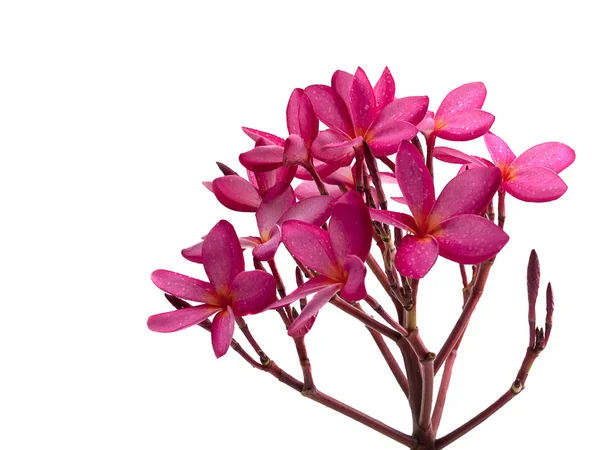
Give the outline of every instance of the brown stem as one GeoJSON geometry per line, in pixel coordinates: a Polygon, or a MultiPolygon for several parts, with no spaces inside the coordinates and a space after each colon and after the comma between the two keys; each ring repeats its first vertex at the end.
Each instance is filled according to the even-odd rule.
{"type": "Polygon", "coordinates": [[[482,296],[485,285],[494,260],[493,258],[479,265],[476,277],[468,299],[464,307],[460,316],[450,334],[440,350],[434,364],[434,373],[438,372],[444,362],[463,335],[465,330],[481,296],[482,296]]]}
{"type": "Polygon", "coordinates": [[[432,416],[432,422],[433,434],[436,435],[440,424],[450,383],[452,374],[453,367],[457,354],[457,350],[460,344],[460,339],[459,341],[448,357],[444,365],[444,369],[441,382],[432,416]]]}
{"type": "Polygon", "coordinates": [[[248,325],[242,317],[236,317],[235,320],[238,326],[248,341],[259,357],[262,364],[270,359],[268,357],[265,353],[254,338],[252,334],[249,329],[248,325]]]}
{"type": "Polygon", "coordinates": [[[505,192],[501,187],[498,191],[498,226],[502,229],[503,229],[506,218],[505,201],[505,192]]]}
{"type": "Polygon", "coordinates": [[[379,158],[394,174],[395,172],[395,163],[385,156],[379,158]]]}
{"type": "Polygon", "coordinates": [[[312,160],[310,160],[308,164],[304,165],[304,167],[309,173],[315,182],[319,191],[321,195],[328,195],[328,191],[324,183],[314,166],[312,160]]]}
{"type": "Polygon", "coordinates": [[[383,270],[370,252],[366,261],[367,265],[371,270],[387,293],[390,294],[390,285],[388,279],[383,270]]]}
{"type": "Polygon", "coordinates": [[[426,155],[426,166],[430,173],[432,178],[434,177],[433,164],[433,149],[435,144],[436,136],[433,134],[426,138],[426,148],[427,146],[426,155]]]}
{"type": "Polygon", "coordinates": [[[294,338],[294,340],[298,355],[300,364],[302,370],[304,383],[304,388],[309,390],[314,388],[314,383],[312,375],[311,364],[309,360],[305,343],[304,336],[298,338],[294,338]]]}

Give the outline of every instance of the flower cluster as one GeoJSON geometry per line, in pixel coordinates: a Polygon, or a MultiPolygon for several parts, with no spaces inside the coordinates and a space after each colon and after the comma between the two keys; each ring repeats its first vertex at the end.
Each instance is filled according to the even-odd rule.
{"type": "MultiPolygon", "coordinates": [[[[184,258],[203,266],[209,282],[161,269],[152,274],[152,281],[172,298],[200,303],[199,307],[180,302],[177,310],[149,317],[148,327],[155,332],[174,332],[197,324],[209,326],[215,356],[222,357],[233,344],[235,323],[248,334],[243,316],[277,310],[290,336],[299,343],[312,327],[320,309],[331,302],[363,321],[372,331],[388,336],[396,332],[410,343],[403,351],[412,351],[418,357],[414,367],[407,365],[408,378],[418,376],[423,378],[409,389],[419,389],[422,402],[430,402],[429,379],[459,343],[469,317],[460,321],[430,370],[424,365],[428,355],[415,329],[416,289],[420,279],[426,277],[440,256],[460,265],[466,301],[464,314],[470,314],[480,295],[491,263],[510,238],[504,230],[505,193],[525,202],[547,202],[561,197],[568,188],[558,174],[575,160],[574,150],[556,141],[536,145],[517,157],[503,140],[491,132],[495,117],[483,109],[487,89],[482,82],[467,83],[451,91],[434,112],[426,95],[396,98],[395,81],[387,67],[373,87],[361,67],[353,74],[336,70],[329,85],[312,85],[292,91],[286,112],[288,134],[286,138],[246,126],[242,129],[254,142],[253,148],[238,155],[243,175],[219,162],[223,175],[204,184],[221,204],[230,210],[255,214],[257,230],[238,234],[229,222],[219,221],[200,242],[182,251],[184,258]],[[383,315],[391,328],[385,330],[362,312],[361,300],[373,307],[372,288],[364,283],[368,268],[373,271],[399,312],[398,321],[383,315]],[[461,142],[480,138],[492,160],[436,144],[438,140],[461,142]],[[461,165],[456,176],[436,193],[434,181],[434,161],[461,165]],[[297,288],[287,293],[276,263],[282,257],[295,267],[297,288]],[[402,194],[394,211],[389,209],[384,185],[397,184],[402,194]],[[473,265],[473,279],[468,282],[464,265],[473,265]],[[245,259],[252,259],[255,270],[246,270],[245,259]]],[[[434,421],[420,410],[417,430],[425,430],[420,442],[428,436],[424,427],[434,421]]],[[[250,341],[265,365],[265,355],[250,336],[250,341]]],[[[313,385],[309,374],[305,373],[304,390],[313,385]]]]}

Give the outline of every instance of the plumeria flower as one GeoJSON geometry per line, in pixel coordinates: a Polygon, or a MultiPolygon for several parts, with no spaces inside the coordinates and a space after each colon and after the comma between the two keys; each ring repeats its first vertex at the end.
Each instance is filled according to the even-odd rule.
{"type": "MultiPolygon", "coordinates": [[[[292,93],[288,102],[286,113],[287,125],[289,136],[286,140],[272,134],[249,128],[243,127],[244,132],[258,143],[261,138],[265,141],[265,145],[258,145],[253,149],[240,155],[239,159],[241,164],[247,169],[256,172],[262,172],[275,169],[284,166],[298,166],[305,168],[313,164],[312,160],[311,149],[314,144],[322,146],[338,140],[336,136],[328,132],[319,132],[319,122],[309,98],[302,89],[296,88],[292,93]]],[[[335,170],[338,166],[331,166],[327,164],[321,163],[318,172],[322,177],[335,170]]],[[[300,169],[304,179],[311,179],[311,175],[305,170],[300,169]]]]}
{"type": "Polygon", "coordinates": [[[281,242],[282,236],[281,226],[288,220],[298,220],[319,227],[324,224],[331,214],[335,199],[326,195],[319,195],[296,202],[294,191],[290,185],[279,184],[269,191],[258,208],[256,216],[260,237],[253,237],[243,238],[241,243],[253,248],[252,255],[259,260],[267,261],[273,258],[281,242]]]}
{"type": "Polygon", "coordinates": [[[350,190],[340,198],[334,207],[327,232],[317,226],[297,220],[290,220],[283,223],[283,242],[297,260],[318,274],[287,296],[271,305],[271,308],[279,308],[311,294],[315,294],[288,330],[288,334],[295,336],[303,334],[305,327],[325,304],[337,293],[346,301],[357,301],[363,299],[366,295],[365,281],[366,269],[364,263],[369,253],[372,236],[372,225],[368,210],[358,193],[350,190]]]}
{"type": "Polygon", "coordinates": [[[389,211],[370,209],[372,219],[402,228],[410,233],[403,237],[397,249],[395,263],[398,270],[402,275],[413,278],[422,278],[429,272],[439,255],[450,260],[463,264],[478,264],[497,254],[508,241],[507,234],[492,222],[480,216],[489,204],[501,183],[501,174],[499,169],[492,167],[470,169],[460,174],[449,182],[436,200],[433,181],[420,153],[415,146],[408,142],[404,142],[398,152],[396,159],[396,175],[397,181],[412,215],[389,211]]]}
{"type": "Polygon", "coordinates": [[[501,189],[518,199],[528,202],[545,202],[554,200],[562,196],[567,189],[567,184],[557,175],[575,161],[575,151],[563,143],[549,142],[536,145],[517,157],[502,139],[490,132],[485,135],[484,141],[493,161],[467,155],[457,150],[446,147],[435,147],[433,156],[445,162],[466,164],[470,167],[485,166],[496,166],[501,170],[502,176],[501,189]]]}
{"type": "Polygon", "coordinates": [[[350,165],[355,155],[355,151],[361,151],[363,140],[367,142],[376,156],[387,156],[395,153],[402,140],[412,139],[418,131],[415,125],[422,120],[427,110],[428,97],[424,96],[394,99],[395,87],[393,78],[387,67],[373,89],[364,71],[359,67],[354,76],[342,71],[336,71],[332,78],[332,86],[318,85],[310,85],[305,91],[311,101],[318,119],[329,127],[329,132],[337,137],[337,142],[313,148],[313,157],[334,165],[350,165]]]}
{"type": "Polygon", "coordinates": [[[148,320],[148,328],[157,332],[172,332],[184,329],[202,322],[215,314],[211,329],[213,349],[217,358],[223,356],[227,351],[232,341],[236,317],[259,313],[265,309],[276,300],[276,284],[272,275],[263,271],[245,271],[243,255],[237,235],[232,225],[223,219],[215,225],[207,235],[203,243],[202,253],[203,263],[209,282],[203,281],[170,271],[160,270],[153,272],[151,278],[155,285],[165,292],[182,299],[203,303],[200,305],[151,316],[148,320]]]}
{"type": "Polygon", "coordinates": [[[429,111],[426,116],[417,126],[432,147],[436,137],[452,141],[464,141],[471,140],[484,135],[491,127],[495,119],[493,115],[481,110],[487,93],[484,83],[474,82],[460,86],[449,93],[442,101],[436,113],[429,111]]]}

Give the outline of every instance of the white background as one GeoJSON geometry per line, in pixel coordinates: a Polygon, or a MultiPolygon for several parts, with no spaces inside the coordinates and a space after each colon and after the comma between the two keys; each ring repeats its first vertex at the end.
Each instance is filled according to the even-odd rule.
{"type": "MultiPolygon", "coordinates": [[[[552,280],[556,296],[555,326],[549,347],[535,365],[524,392],[500,412],[452,447],[465,449],[546,448],[585,448],[596,427],[598,394],[596,369],[598,337],[597,241],[598,93],[597,44],[600,38],[591,2],[411,2],[401,1],[204,2],[116,1],[3,1],[0,7],[0,283],[0,447],[7,450],[48,448],[79,449],[299,448],[396,449],[398,444],[305,398],[248,365],[233,352],[216,361],[206,332],[196,327],[169,335],[152,334],[144,325],[148,316],[170,308],[148,275],[162,267],[202,278],[200,267],[182,259],[179,250],[195,243],[222,217],[235,222],[241,235],[254,233],[251,215],[226,211],[200,183],[220,175],[213,162],[218,159],[238,169],[237,154],[252,147],[240,128],[243,124],[285,136],[285,107],[292,88],[327,82],[336,68],[352,72],[360,65],[374,82],[387,64],[396,78],[397,96],[429,94],[432,110],[450,90],[468,81],[484,81],[489,91],[484,108],[497,116],[493,129],[519,154],[539,142],[562,141],[577,150],[577,162],[561,174],[570,187],[564,197],[547,205],[525,204],[508,197],[507,231],[512,238],[495,265],[487,289],[459,353],[441,433],[449,432],[499,397],[513,380],[527,346],[525,269],[530,248],[539,250],[543,284],[552,280]]],[[[409,433],[410,427],[406,403],[365,330],[328,305],[306,339],[319,388],[409,433]]],[[[460,309],[460,287],[456,265],[441,260],[422,282],[420,324],[426,343],[437,352],[460,309]]],[[[283,367],[299,375],[292,345],[274,313],[247,319],[265,349],[283,367]]],[[[482,140],[458,148],[484,156],[482,140]]]]}

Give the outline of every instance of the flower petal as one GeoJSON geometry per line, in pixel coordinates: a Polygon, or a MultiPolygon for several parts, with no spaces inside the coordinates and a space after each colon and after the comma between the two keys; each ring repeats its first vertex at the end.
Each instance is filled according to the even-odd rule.
{"type": "Polygon", "coordinates": [[[351,140],[343,141],[315,148],[314,146],[312,149],[312,154],[315,158],[337,167],[350,165],[354,159],[356,153],[355,148],[363,143],[363,137],[358,137],[351,140]]]}
{"type": "Polygon", "coordinates": [[[321,195],[304,199],[293,205],[281,216],[277,223],[282,224],[288,220],[297,220],[317,226],[323,225],[330,216],[335,202],[334,198],[328,195],[321,195]]]}
{"type": "Polygon", "coordinates": [[[435,202],[435,194],[433,180],[425,164],[423,157],[416,147],[411,142],[403,141],[399,149],[396,158],[396,176],[398,184],[407,203],[415,219],[416,223],[420,225],[424,223],[435,202]]]}
{"type": "Polygon", "coordinates": [[[367,272],[367,270],[362,260],[354,255],[350,255],[345,258],[343,265],[344,272],[347,273],[346,281],[341,289],[340,294],[341,297],[348,301],[358,301],[363,299],[367,296],[367,291],[365,285],[365,279],[367,272]]]}
{"type": "Polygon", "coordinates": [[[278,183],[266,193],[256,213],[256,217],[258,228],[261,234],[266,233],[270,230],[273,225],[277,223],[280,218],[296,201],[293,189],[289,184],[278,183]]]}
{"type": "Polygon", "coordinates": [[[231,294],[232,302],[231,307],[236,317],[255,314],[263,311],[276,301],[276,285],[274,277],[270,274],[261,270],[244,271],[237,275],[231,284],[231,294]]]}
{"type": "Polygon", "coordinates": [[[211,337],[213,349],[216,357],[219,358],[227,352],[231,344],[233,337],[235,325],[235,317],[231,308],[227,306],[227,309],[220,312],[216,315],[213,321],[211,331],[211,337]]]}
{"type": "Polygon", "coordinates": [[[273,225],[268,234],[268,238],[253,248],[252,253],[253,257],[261,261],[268,261],[273,259],[278,249],[282,239],[282,234],[281,229],[279,225],[273,225]]]}
{"type": "Polygon", "coordinates": [[[436,117],[436,135],[441,138],[452,141],[468,141],[484,135],[489,131],[495,119],[493,115],[484,111],[478,110],[466,110],[438,120],[436,117]]]}
{"type": "Polygon", "coordinates": [[[354,136],[354,132],[351,119],[347,108],[342,98],[331,87],[323,85],[311,85],[306,88],[305,92],[308,96],[312,104],[317,117],[326,125],[330,128],[342,133],[349,137],[354,136]]]}
{"type": "Polygon", "coordinates": [[[349,112],[350,110],[350,91],[352,83],[354,76],[348,72],[337,70],[333,75],[331,81],[331,86],[335,91],[343,100],[349,112]]]}
{"type": "Polygon", "coordinates": [[[260,172],[270,171],[278,168],[283,165],[283,156],[284,150],[282,147],[273,145],[269,145],[265,146],[260,146],[239,155],[239,162],[248,170],[260,172]]]}
{"type": "Polygon", "coordinates": [[[284,140],[281,138],[270,133],[246,127],[242,127],[242,130],[252,139],[256,142],[258,140],[262,138],[266,141],[266,144],[270,144],[280,146],[284,146],[284,140]]]}
{"type": "Polygon", "coordinates": [[[218,293],[225,294],[229,291],[230,284],[238,274],[244,270],[244,261],[240,244],[234,228],[228,221],[221,220],[213,227],[204,240],[202,250],[204,262],[204,268],[209,279],[218,293]]]}
{"type": "Polygon", "coordinates": [[[382,74],[376,84],[374,88],[374,92],[376,101],[376,114],[380,111],[386,106],[394,100],[395,92],[395,82],[393,77],[388,67],[385,67],[382,74]]]}
{"type": "Polygon", "coordinates": [[[394,100],[385,107],[380,113],[373,126],[374,127],[381,123],[400,120],[416,125],[420,123],[426,115],[429,102],[428,96],[411,96],[394,100]]]}
{"type": "Polygon", "coordinates": [[[287,166],[294,165],[305,165],[309,163],[309,152],[303,139],[299,135],[293,134],[286,139],[283,154],[283,164],[287,166]]]}
{"type": "Polygon", "coordinates": [[[479,167],[483,167],[492,165],[483,163],[482,158],[475,157],[464,153],[458,150],[447,147],[439,146],[441,147],[434,147],[433,156],[437,159],[444,162],[456,164],[467,164],[471,166],[479,167]]]}
{"type": "Polygon", "coordinates": [[[350,92],[350,111],[356,136],[362,135],[367,131],[375,116],[376,102],[374,91],[363,69],[359,67],[356,72],[353,79],[350,92]]]}
{"type": "Polygon", "coordinates": [[[338,274],[338,267],[335,262],[333,251],[328,233],[320,228],[297,220],[289,220],[282,225],[283,237],[283,241],[286,246],[293,256],[308,267],[322,274],[334,277],[338,274]]]}
{"type": "Polygon", "coordinates": [[[417,135],[418,129],[413,125],[397,118],[396,120],[382,123],[373,128],[369,135],[369,144],[375,156],[379,157],[392,155],[397,152],[402,141],[410,140],[417,135]]]}
{"type": "Polygon", "coordinates": [[[459,174],[448,183],[440,194],[430,214],[428,221],[429,228],[441,222],[455,216],[462,214],[481,214],[487,207],[500,186],[502,178],[501,171],[495,167],[477,167],[465,171],[459,174]]]}
{"type": "MultiPolygon", "coordinates": [[[[301,200],[321,195],[314,181],[302,181],[295,189],[295,193],[297,198],[301,200]]],[[[329,195],[334,198],[338,198],[343,195],[338,186],[326,185],[329,195]]]]}
{"type": "Polygon", "coordinates": [[[178,331],[200,323],[202,322],[218,311],[222,311],[223,307],[205,304],[193,307],[180,309],[156,315],[150,316],[147,323],[148,328],[153,331],[165,333],[178,331]]]}
{"type": "Polygon", "coordinates": [[[371,220],[368,209],[357,192],[353,191],[347,191],[337,202],[334,207],[329,225],[329,234],[331,241],[331,245],[337,262],[341,265],[348,255],[356,255],[364,262],[369,254],[373,232],[371,220]]]}
{"type": "Polygon", "coordinates": [[[573,149],[564,144],[557,142],[548,142],[534,146],[519,156],[513,163],[513,167],[517,168],[526,167],[541,167],[549,169],[556,173],[559,173],[574,162],[575,158],[575,153],[573,149]]]}
{"type": "Polygon", "coordinates": [[[154,271],[151,275],[152,282],[160,289],[167,293],[186,300],[206,303],[214,305],[220,305],[221,303],[216,294],[214,287],[209,283],[181,274],[161,269],[154,271]]]}
{"type": "Polygon", "coordinates": [[[482,82],[473,82],[471,83],[465,84],[453,90],[444,98],[439,107],[436,114],[436,117],[442,117],[446,118],[453,114],[464,111],[474,109],[481,109],[485,100],[487,92],[485,86],[482,82]]]}
{"type": "Polygon", "coordinates": [[[212,189],[218,201],[226,207],[234,211],[247,212],[255,212],[260,204],[262,199],[256,188],[249,182],[240,176],[232,175],[228,175],[215,179],[212,183],[212,189]]]}
{"type": "Polygon", "coordinates": [[[423,278],[433,266],[438,257],[438,245],[435,239],[430,236],[421,238],[412,235],[408,235],[403,237],[398,246],[395,259],[395,265],[401,275],[413,278],[423,278]]]}
{"type": "Polygon", "coordinates": [[[495,165],[502,169],[510,165],[515,160],[516,156],[505,142],[500,138],[489,131],[484,137],[484,141],[495,165]]]}
{"type": "Polygon", "coordinates": [[[515,171],[511,179],[503,184],[503,188],[517,199],[528,202],[548,202],[559,198],[566,192],[567,186],[561,178],[556,173],[549,169],[541,167],[523,167],[515,171]]]}
{"type": "Polygon", "coordinates": [[[272,309],[276,309],[290,304],[298,300],[332,285],[339,285],[335,281],[323,275],[319,275],[312,278],[292,292],[281,299],[271,304],[269,308],[272,309]]]}
{"type": "Polygon", "coordinates": [[[310,300],[300,314],[294,321],[288,330],[288,335],[295,337],[301,336],[303,334],[297,334],[302,331],[302,329],[319,311],[322,307],[330,301],[333,296],[340,290],[340,284],[333,284],[322,289],[310,300]]]}
{"type": "Polygon", "coordinates": [[[290,98],[286,112],[288,131],[291,134],[295,134],[301,136],[304,141],[308,143],[312,142],[316,137],[318,133],[319,123],[309,98],[303,89],[295,89],[290,98]]]}
{"type": "Polygon", "coordinates": [[[406,214],[392,211],[385,210],[369,209],[370,215],[372,220],[384,223],[396,227],[401,228],[414,234],[417,234],[418,227],[414,219],[410,216],[406,214]]]}
{"type": "Polygon", "coordinates": [[[485,261],[497,254],[508,241],[509,237],[506,233],[491,221],[480,216],[472,214],[464,214],[449,219],[439,224],[439,228],[433,234],[438,243],[440,256],[462,264],[477,264],[485,261]]]}
{"type": "Polygon", "coordinates": [[[190,261],[200,264],[203,264],[202,253],[202,241],[181,251],[182,256],[190,261]]]}

